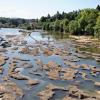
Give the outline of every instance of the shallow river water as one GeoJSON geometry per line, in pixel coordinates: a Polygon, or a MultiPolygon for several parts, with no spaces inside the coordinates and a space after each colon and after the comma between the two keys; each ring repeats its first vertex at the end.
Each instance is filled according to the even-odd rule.
{"type": "MultiPolygon", "coordinates": [[[[78,60],[74,63],[81,65],[82,64],[87,64],[93,66],[97,66],[95,67],[100,68],[100,63],[96,62],[95,60],[91,58],[87,58],[85,59],[76,57],[76,55],[78,55],[75,51],[75,47],[73,42],[69,39],[66,39],[66,41],[60,41],[55,39],[54,36],[45,34],[46,33],[42,34],[41,32],[33,32],[31,33],[31,37],[28,35],[24,36],[24,41],[27,41],[27,44],[14,45],[10,47],[7,48],[7,52],[1,53],[4,54],[8,57],[9,57],[9,61],[8,59],[5,65],[3,65],[4,69],[3,75],[2,73],[0,76],[0,82],[3,82],[2,79],[3,76],[6,76],[9,68],[9,64],[12,58],[15,57],[20,57],[24,59],[28,59],[29,61],[33,66],[33,68],[24,68],[26,69],[20,68],[22,74],[31,78],[31,79],[35,79],[40,81],[41,82],[37,85],[33,85],[35,86],[30,87],[27,85],[25,80],[18,80],[11,78],[9,79],[16,83],[21,88],[22,88],[25,94],[23,98],[20,99],[23,100],[40,100],[38,95],[36,95],[46,87],[44,86],[46,86],[51,83],[56,86],[60,86],[66,88],[68,85],[73,84],[74,84],[75,81],[80,81],[80,84],[78,84],[79,87],[84,90],[91,91],[91,92],[95,90],[100,90],[100,88],[95,86],[94,85],[92,81],[87,81],[79,77],[72,81],[62,80],[53,80],[49,79],[45,72],[45,71],[38,70],[36,75],[34,74],[30,74],[30,72],[34,71],[39,68],[38,67],[35,62],[37,58],[38,59],[39,59],[45,64],[46,64],[50,61],[53,61],[65,68],[70,66],[65,65],[64,61],[61,56],[57,55],[46,56],[42,53],[36,56],[25,54],[20,53],[18,50],[13,50],[10,48],[15,47],[21,48],[25,45],[32,46],[33,48],[38,45],[35,42],[35,40],[36,40],[43,43],[44,45],[42,46],[46,47],[47,46],[49,41],[51,41],[50,44],[51,45],[55,46],[57,49],[57,47],[62,48],[66,47],[69,51],[67,51],[71,53],[71,57],[74,57],[75,60],[78,60]]],[[[23,33],[18,31],[21,29],[0,28],[0,37],[2,37],[6,39],[6,40],[9,39],[5,36],[10,35],[16,35],[20,37],[20,35],[23,33]]],[[[66,94],[66,92],[61,90],[55,90],[55,95],[49,100],[62,100],[62,99],[66,94]]],[[[84,72],[88,74],[88,78],[93,80],[98,81],[100,82],[100,72],[97,77],[91,76],[89,72],[84,70],[84,71],[80,68],[79,70],[84,72]]],[[[20,62],[19,65],[20,67],[20,62]]],[[[67,57],[68,59],[68,56],[67,57]]],[[[70,60],[70,57],[69,58],[70,60]]]]}

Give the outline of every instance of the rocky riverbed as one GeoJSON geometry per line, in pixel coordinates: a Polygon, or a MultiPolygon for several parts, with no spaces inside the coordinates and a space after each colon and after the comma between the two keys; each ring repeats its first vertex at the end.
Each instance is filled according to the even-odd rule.
{"type": "MultiPolygon", "coordinates": [[[[99,62],[100,58],[100,54],[96,53],[91,53],[87,54],[87,51],[82,52],[76,47],[82,47],[88,43],[89,45],[90,41],[83,41],[85,43],[81,45],[82,41],[80,42],[79,39],[77,41],[72,39],[60,40],[59,41],[55,39],[51,36],[46,35],[43,37],[41,32],[32,32],[31,34],[31,38],[28,34],[30,33],[24,34],[17,29],[2,29],[2,33],[0,30],[0,99],[3,100],[100,100],[100,64],[99,62]],[[50,40],[47,40],[49,36],[50,40]],[[10,30],[10,33],[7,32],[10,30]]],[[[99,45],[100,44],[96,44],[96,46],[99,45]]]]}

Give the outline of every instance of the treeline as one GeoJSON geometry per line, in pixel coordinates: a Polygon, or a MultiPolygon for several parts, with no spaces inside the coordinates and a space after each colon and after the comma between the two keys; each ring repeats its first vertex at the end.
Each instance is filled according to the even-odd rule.
{"type": "Polygon", "coordinates": [[[0,28],[17,28],[15,27],[20,28],[22,28],[30,30],[30,29],[34,29],[35,27],[36,25],[37,27],[37,20],[33,19],[28,19],[14,18],[8,18],[0,17],[0,28]]]}
{"type": "Polygon", "coordinates": [[[54,31],[58,31],[62,33],[67,33],[75,35],[89,35],[96,36],[100,37],[100,6],[98,5],[96,9],[85,9],[77,11],[75,11],[67,13],[64,12],[62,13],[57,12],[55,15],[51,16],[50,17],[49,13],[47,17],[42,16],[40,20],[41,26],[42,24],[42,28],[43,30],[54,31]]]}
{"type": "Polygon", "coordinates": [[[6,27],[10,28],[9,27],[13,28],[15,27],[22,28],[30,30],[37,29],[43,29],[43,30],[59,32],[64,34],[65,33],[76,35],[89,35],[96,36],[100,38],[100,7],[99,5],[95,8],[97,9],[85,9],[71,12],[67,13],[64,12],[62,13],[57,12],[55,15],[51,16],[50,15],[49,13],[47,17],[43,16],[38,20],[39,19],[29,19],[13,18],[8,18],[0,17],[0,29],[1,27],[8,28],[6,27]]]}

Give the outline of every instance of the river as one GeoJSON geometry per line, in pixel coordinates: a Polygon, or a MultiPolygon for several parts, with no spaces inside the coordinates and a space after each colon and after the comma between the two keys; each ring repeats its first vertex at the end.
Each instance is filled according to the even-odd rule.
{"type": "MultiPolygon", "coordinates": [[[[23,90],[25,95],[24,96],[23,98],[20,98],[20,100],[40,100],[38,94],[40,91],[44,90],[44,89],[48,84],[52,84],[56,86],[64,87],[65,88],[69,85],[73,84],[78,81],[81,83],[77,85],[79,88],[84,90],[87,91],[92,92],[96,90],[100,90],[100,88],[96,87],[93,82],[89,80],[85,80],[82,78],[81,78],[79,74],[77,76],[79,75],[79,77],[75,79],[70,81],[66,80],[60,80],[62,79],[54,80],[49,78],[46,71],[40,70],[38,65],[36,63],[36,59],[40,59],[44,64],[46,64],[50,61],[54,61],[55,62],[62,67],[65,68],[70,67],[65,64],[66,59],[65,61],[62,57],[62,56],[53,54],[49,56],[45,56],[42,51],[37,55],[36,56],[22,53],[20,53],[20,49],[25,46],[27,46],[31,48],[31,49],[37,47],[41,44],[43,48],[50,46],[51,46],[52,49],[56,48],[65,49],[72,55],[64,56],[63,57],[67,59],[77,60],[73,62],[78,65],[85,64],[90,65],[95,67],[100,68],[100,63],[96,62],[94,59],[90,58],[85,58],[85,59],[77,57],[78,53],[75,52],[75,47],[74,42],[69,39],[65,39],[61,41],[60,37],[59,38],[60,40],[56,39],[55,36],[49,34],[49,35],[45,33],[44,34],[40,32],[31,32],[31,37],[28,35],[27,34],[23,36],[22,34],[24,33],[18,31],[21,29],[2,28],[0,30],[0,37],[4,38],[7,41],[16,37],[21,39],[21,38],[23,39],[22,42],[25,41],[25,43],[16,44],[12,44],[10,47],[6,47],[7,51],[5,52],[1,52],[0,54],[4,54],[5,55],[9,58],[3,66],[4,70],[3,74],[0,74],[0,82],[4,82],[2,81],[2,77],[6,76],[8,73],[9,68],[9,64],[14,57],[20,57],[23,59],[28,59],[30,64],[34,66],[31,68],[24,68],[20,66],[21,64],[21,60],[18,66],[20,70],[20,73],[34,80],[39,80],[40,83],[31,87],[26,84],[27,81],[25,80],[19,80],[12,78],[9,79],[14,82],[23,90]],[[15,36],[11,38],[10,36],[8,39],[7,35],[15,35],[15,36]],[[19,49],[14,50],[11,48],[15,48],[16,47],[19,49]],[[36,71],[37,69],[37,74],[34,74],[35,69],[36,71]],[[37,45],[35,40],[37,40],[38,44],[37,45]],[[33,71],[33,74],[30,73],[32,73],[33,71]]],[[[53,100],[62,100],[65,95],[66,95],[66,91],[63,91],[60,90],[56,91],[54,96],[50,99],[53,100]]],[[[99,81],[100,83],[100,73],[98,73],[98,75],[96,77],[92,76],[88,70],[82,70],[80,67],[78,70],[86,73],[87,74],[87,78],[95,81],[99,81]]]]}

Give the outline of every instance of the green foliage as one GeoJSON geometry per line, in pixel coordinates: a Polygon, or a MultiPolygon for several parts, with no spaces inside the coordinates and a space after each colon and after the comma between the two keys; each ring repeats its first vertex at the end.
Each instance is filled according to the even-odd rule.
{"type": "Polygon", "coordinates": [[[77,11],[70,12],[68,13],[62,12],[62,14],[58,12],[55,15],[51,16],[50,17],[49,13],[47,17],[42,16],[44,17],[41,17],[40,21],[41,21],[43,29],[48,30],[52,30],[61,32],[62,35],[63,32],[66,33],[77,35],[90,35],[94,36],[95,35],[99,35],[100,33],[100,28],[99,23],[100,17],[98,17],[100,12],[100,6],[98,5],[96,9],[85,9],[77,11]]]}
{"type": "Polygon", "coordinates": [[[14,18],[8,18],[0,17],[0,27],[2,27],[7,28],[7,27],[11,28],[15,27],[24,28],[28,29],[27,28],[29,29],[29,25],[31,28],[32,29],[34,29],[34,25],[33,25],[36,21],[37,20],[33,20],[29,19],[31,20],[26,19],[14,18]],[[31,24],[32,25],[30,25],[30,24],[31,24]]]}
{"type": "Polygon", "coordinates": [[[31,30],[31,26],[27,26],[27,30],[31,30]]]}
{"type": "Polygon", "coordinates": [[[54,24],[54,30],[56,31],[60,31],[60,21],[57,19],[54,24]]]}
{"type": "Polygon", "coordinates": [[[95,35],[93,34],[94,32],[93,26],[95,25],[97,16],[98,16],[98,12],[94,9],[87,9],[80,11],[80,12],[76,19],[78,20],[79,25],[81,29],[81,33],[82,32],[86,34],[88,34],[95,35]]]}
{"type": "Polygon", "coordinates": [[[99,15],[97,19],[96,24],[94,28],[95,32],[95,36],[97,36],[100,40],[100,12],[99,15]]]}
{"type": "Polygon", "coordinates": [[[74,20],[72,20],[71,22],[70,20],[69,27],[69,32],[72,34],[77,34],[79,30],[79,28],[78,21],[74,20]]]}
{"type": "Polygon", "coordinates": [[[68,32],[69,31],[68,24],[69,24],[69,20],[67,19],[63,19],[61,23],[62,25],[62,32],[65,31],[63,32],[68,32]]]}
{"type": "Polygon", "coordinates": [[[100,6],[98,5],[96,9],[99,11],[100,11],[100,6]]]}

